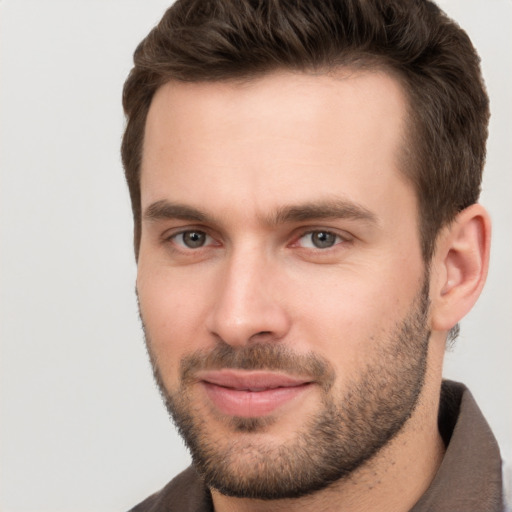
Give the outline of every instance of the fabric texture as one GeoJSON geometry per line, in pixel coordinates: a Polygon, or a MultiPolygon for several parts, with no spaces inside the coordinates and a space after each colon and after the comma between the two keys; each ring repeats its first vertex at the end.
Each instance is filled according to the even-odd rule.
{"type": "MultiPolygon", "coordinates": [[[[447,448],[442,462],[431,485],[410,512],[504,512],[501,460],[498,445],[486,421],[471,394],[464,385],[450,381],[444,381],[442,387],[439,416],[439,429],[447,448]]],[[[161,491],[154,494],[135,507],[129,512],[214,512],[210,492],[192,466],[171,480],[161,491]]]]}

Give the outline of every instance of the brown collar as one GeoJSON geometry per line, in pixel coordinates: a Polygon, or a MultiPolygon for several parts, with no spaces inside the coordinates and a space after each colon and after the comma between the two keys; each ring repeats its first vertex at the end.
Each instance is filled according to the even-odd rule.
{"type": "Polygon", "coordinates": [[[450,381],[444,381],[442,387],[439,417],[439,429],[447,447],[445,455],[436,475],[429,488],[410,512],[500,512],[504,511],[501,459],[497,442],[473,397],[464,385],[450,381]]]}

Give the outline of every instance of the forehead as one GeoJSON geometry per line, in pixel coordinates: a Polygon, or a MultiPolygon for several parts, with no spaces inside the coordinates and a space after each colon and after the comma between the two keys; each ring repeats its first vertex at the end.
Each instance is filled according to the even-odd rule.
{"type": "Polygon", "coordinates": [[[359,196],[354,198],[359,202],[384,195],[403,181],[399,169],[405,134],[406,108],[405,96],[398,81],[382,71],[361,71],[345,69],[329,75],[280,72],[243,82],[169,83],[157,90],[147,117],[141,176],[142,209],[157,201],[165,199],[232,211],[236,205],[246,211],[251,208],[264,215],[267,209],[279,207],[282,202],[298,203],[315,199],[314,195],[359,196]]]}

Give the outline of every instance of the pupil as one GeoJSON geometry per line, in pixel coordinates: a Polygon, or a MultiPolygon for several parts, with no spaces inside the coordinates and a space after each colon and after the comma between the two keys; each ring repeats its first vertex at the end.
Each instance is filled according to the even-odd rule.
{"type": "Polygon", "coordinates": [[[200,247],[204,244],[205,240],[205,235],[204,233],[192,231],[193,232],[188,232],[183,235],[183,239],[186,246],[190,248],[195,248],[200,247]]]}
{"type": "Polygon", "coordinates": [[[313,244],[318,248],[324,248],[333,246],[335,242],[335,236],[333,233],[325,232],[314,232],[312,238],[313,244]]]}

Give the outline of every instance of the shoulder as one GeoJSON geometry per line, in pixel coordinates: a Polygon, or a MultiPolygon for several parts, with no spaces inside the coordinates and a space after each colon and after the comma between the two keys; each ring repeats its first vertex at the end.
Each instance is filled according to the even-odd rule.
{"type": "Polygon", "coordinates": [[[211,499],[210,493],[200,477],[192,466],[191,466],[171,480],[164,488],[147,498],[128,512],[208,512],[212,510],[211,499]]]}

